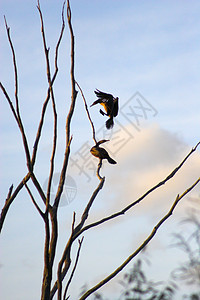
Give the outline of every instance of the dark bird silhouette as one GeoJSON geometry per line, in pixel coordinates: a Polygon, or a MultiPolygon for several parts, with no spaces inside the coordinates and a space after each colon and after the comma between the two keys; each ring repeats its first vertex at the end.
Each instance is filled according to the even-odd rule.
{"type": "Polygon", "coordinates": [[[110,157],[108,153],[104,148],[98,146],[101,144],[110,140],[102,140],[98,142],[97,141],[96,145],[91,148],[90,151],[93,156],[97,157],[101,160],[103,159],[107,159],[110,164],[116,164],[117,162],[110,157]]]}
{"type": "Polygon", "coordinates": [[[106,112],[107,113],[103,112],[100,108],[100,113],[109,117],[109,118],[106,122],[106,128],[108,129],[112,128],[114,124],[114,120],[113,120],[118,114],[118,109],[119,109],[118,105],[119,99],[118,97],[114,98],[113,95],[102,92],[98,90],[94,91],[94,92],[98,98],[91,106],[98,104],[101,104],[104,108],[106,112]]]}

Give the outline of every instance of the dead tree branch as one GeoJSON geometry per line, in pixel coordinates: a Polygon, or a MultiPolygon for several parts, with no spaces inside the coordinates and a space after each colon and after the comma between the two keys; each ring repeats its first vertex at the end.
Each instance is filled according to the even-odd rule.
{"type": "MultiPolygon", "coordinates": [[[[53,207],[50,212],[52,222],[53,226],[52,232],[52,236],[50,248],[50,253],[55,253],[55,248],[57,240],[57,222],[55,221],[57,218],[57,210],[59,205],[60,199],[63,189],[67,169],[70,150],[70,145],[72,140],[72,136],[70,136],[70,132],[71,122],[75,107],[76,102],[77,92],[75,88],[74,63],[74,37],[73,30],[71,22],[71,12],[69,0],[67,2],[67,16],[68,24],[70,32],[71,40],[71,68],[70,72],[71,82],[71,103],[69,111],[66,120],[66,145],[64,157],[63,164],[59,181],[59,184],[54,202],[53,207]]],[[[60,263],[58,269],[58,280],[56,286],[56,291],[58,289],[58,299],[61,299],[62,289],[62,283],[61,272],[64,261],[67,266],[67,270],[70,265],[71,261],[70,256],[71,245],[71,241],[69,239],[69,243],[66,247],[64,251],[63,256],[60,263]]],[[[50,256],[53,257],[53,255],[50,256]]],[[[52,296],[52,291],[51,294],[52,296]]]]}
{"type": "MultiPolygon", "coordinates": [[[[44,121],[44,118],[48,102],[49,102],[50,96],[50,87],[48,87],[47,95],[43,105],[41,116],[37,132],[35,140],[34,145],[31,162],[32,162],[32,165],[34,165],[39,142],[44,121]]],[[[57,76],[59,68],[58,67],[58,59],[59,49],[63,35],[65,27],[64,16],[64,14],[65,2],[63,3],[62,14],[62,26],[59,38],[56,46],[55,57],[55,70],[52,78],[51,85],[52,87],[57,76]]]]}
{"type": "Polygon", "coordinates": [[[95,137],[95,130],[94,125],[90,116],[90,114],[88,108],[87,103],[82,90],[80,86],[76,80],[76,85],[77,85],[81,93],[85,106],[85,107],[89,121],[91,125],[93,133],[93,139],[96,144],[97,142],[97,141],[95,137]]]}
{"type": "Polygon", "coordinates": [[[19,127],[22,137],[24,147],[27,163],[28,170],[31,172],[32,170],[32,166],[30,157],[30,153],[28,145],[28,143],[21,118],[19,107],[18,90],[18,75],[16,59],[15,51],[10,34],[10,29],[7,24],[7,22],[5,16],[4,17],[7,34],[8,39],[12,54],[13,59],[13,63],[15,80],[15,93],[16,111],[14,108],[11,100],[2,84],[0,86],[5,96],[8,101],[15,118],[19,127]]]}
{"type": "Polygon", "coordinates": [[[44,218],[45,214],[44,214],[35,200],[33,195],[26,182],[24,183],[26,184],[24,184],[27,191],[34,205],[39,213],[43,219],[44,221],[44,218]]]}
{"type": "Polygon", "coordinates": [[[3,84],[0,82],[0,87],[4,95],[8,102],[12,112],[17,123],[18,125],[18,117],[12,102],[3,84]]]}
{"type": "Polygon", "coordinates": [[[6,201],[8,201],[8,200],[11,196],[13,188],[13,184],[12,184],[9,189],[8,195],[7,196],[6,201]]]}
{"type": "MultiPolygon", "coordinates": [[[[90,115],[87,104],[85,97],[81,88],[77,81],[76,80],[76,85],[77,85],[80,91],[84,102],[87,115],[92,128],[93,135],[93,139],[95,143],[96,145],[97,143],[97,141],[95,135],[95,128],[90,115]]],[[[103,179],[100,174],[100,170],[102,166],[102,161],[100,158],[96,174],[98,178],[100,181],[103,180],[103,179]]]]}
{"type": "Polygon", "coordinates": [[[198,142],[195,147],[191,149],[191,150],[178,166],[164,179],[157,184],[151,188],[144,194],[135,201],[130,204],[120,211],[115,213],[100,220],[93,223],[89,224],[81,229],[79,232],[79,236],[81,234],[85,231],[93,227],[97,226],[115,218],[123,215],[134,206],[139,203],[151,193],[155,190],[163,185],[168,181],[174,177],[175,175],[181,168],[188,159],[196,150],[200,143],[200,142],[198,142]]]}
{"type": "Polygon", "coordinates": [[[18,76],[16,60],[15,52],[13,44],[11,38],[10,33],[10,29],[7,24],[6,18],[4,15],[5,24],[7,32],[8,39],[10,46],[13,58],[14,73],[15,79],[15,97],[16,105],[16,109],[18,120],[19,121],[20,112],[19,111],[19,107],[18,90],[18,76]]]}
{"type": "Polygon", "coordinates": [[[100,181],[104,179],[106,177],[101,177],[100,172],[100,170],[102,166],[102,159],[99,159],[99,164],[98,165],[96,174],[98,178],[100,181]]]}
{"type": "MultiPolygon", "coordinates": [[[[37,7],[39,12],[41,24],[41,28],[43,43],[44,50],[46,61],[47,74],[47,78],[49,86],[47,96],[45,103],[45,106],[43,106],[43,112],[44,114],[46,109],[46,104],[51,96],[52,104],[54,121],[53,138],[53,142],[51,158],[50,163],[50,170],[47,189],[46,205],[45,222],[45,238],[44,261],[45,261],[43,278],[42,291],[42,299],[49,299],[50,295],[50,291],[52,276],[52,271],[55,255],[58,235],[57,212],[58,204],[60,199],[61,193],[60,193],[57,204],[56,209],[52,208],[50,205],[50,193],[54,170],[54,164],[57,142],[57,114],[54,94],[53,87],[53,83],[56,77],[58,70],[58,62],[57,64],[58,57],[58,52],[59,48],[62,38],[65,26],[64,17],[64,12],[65,2],[63,3],[62,14],[62,26],[60,35],[56,46],[55,57],[55,71],[52,79],[51,76],[49,55],[49,48],[47,48],[45,32],[42,12],[40,6],[39,0],[38,1],[38,5],[37,7]],[[49,222],[49,218],[48,214],[50,211],[51,225],[51,233],[50,235],[49,222]]],[[[43,113],[42,116],[38,130],[36,140],[38,143],[43,123],[43,113]]],[[[71,143],[68,143],[68,148],[71,143]]]]}
{"type": "Polygon", "coordinates": [[[102,188],[105,180],[105,178],[102,178],[98,186],[92,195],[82,215],[80,223],[74,228],[75,220],[75,215],[73,219],[72,233],[69,239],[63,252],[63,254],[61,260],[60,260],[57,273],[58,273],[58,278],[53,287],[51,291],[51,294],[50,299],[52,299],[55,294],[58,289],[59,291],[59,299],[61,298],[62,282],[66,275],[71,263],[70,252],[71,254],[71,249],[72,245],[76,238],[74,237],[78,237],[80,235],[79,233],[84,224],[88,217],[89,213],[89,211],[93,203],[99,192],[102,188]]]}
{"type": "Polygon", "coordinates": [[[71,11],[70,7],[69,0],[67,0],[67,16],[68,24],[70,32],[71,40],[71,67],[70,71],[71,83],[71,103],[70,107],[69,112],[66,119],[66,147],[65,151],[63,164],[60,177],[59,184],[54,202],[54,207],[58,207],[60,199],[63,189],[66,173],[70,151],[70,146],[72,138],[70,135],[71,120],[74,112],[76,101],[77,96],[77,92],[75,88],[75,84],[74,65],[75,58],[74,47],[74,37],[73,30],[71,22],[71,11]]]}
{"type": "Polygon", "coordinates": [[[96,285],[81,296],[79,300],[83,300],[100,288],[116,276],[135,256],[141,252],[144,248],[153,238],[161,226],[173,213],[176,207],[180,200],[184,197],[200,182],[200,178],[198,178],[191,186],[180,195],[177,195],[177,196],[173,204],[167,214],[156,224],[151,233],[146,239],[140,246],[140,247],[129,256],[117,269],[108,276],[101,281],[96,285]]]}
{"type": "MultiPolygon", "coordinates": [[[[63,300],[66,300],[66,295],[69,287],[74,275],[76,269],[78,264],[80,253],[81,248],[84,237],[82,237],[81,240],[78,240],[79,244],[78,250],[77,253],[76,258],[72,272],[68,281],[66,285],[65,290],[63,296],[63,300]]],[[[68,297],[67,298],[68,300],[68,297]]]]}
{"type": "MultiPolygon", "coordinates": [[[[69,268],[71,263],[70,253],[71,247],[71,242],[74,230],[75,220],[75,213],[74,211],[73,217],[71,233],[71,235],[67,244],[63,252],[63,254],[61,260],[59,261],[57,273],[57,280],[54,286],[56,285],[56,287],[55,291],[58,290],[58,300],[61,300],[62,296],[62,282],[69,268]],[[62,271],[64,263],[66,268],[67,265],[67,269],[65,268],[65,269],[66,273],[64,274],[62,271]]],[[[52,296],[52,291],[51,294],[52,296]]]]}
{"type": "MultiPolygon", "coordinates": [[[[45,112],[50,98],[50,87],[48,89],[47,96],[45,101],[43,105],[42,113],[35,141],[31,161],[28,146],[28,144],[24,130],[20,115],[19,107],[18,90],[18,80],[17,67],[14,48],[10,35],[10,29],[7,24],[6,19],[5,20],[6,28],[9,42],[11,49],[13,57],[13,61],[15,78],[15,91],[16,107],[16,111],[8,94],[5,88],[0,81],[0,87],[2,91],[10,106],[12,112],[21,132],[27,159],[27,164],[30,172],[33,172],[33,167],[35,163],[36,155],[43,125],[44,121],[45,112]]],[[[27,174],[16,189],[16,192],[14,192],[12,197],[6,202],[1,214],[0,223],[0,229],[2,229],[3,223],[5,219],[8,209],[18,193],[22,188],[24,183],[31,177],[42,198],[44,202],[46,202],[46,198],[38,182],[33,174],[29,173],[27,177],[27,174]]],[[[55,71],[50,85],[52,87],[57,75],[58,71],[58,54],[59,48],[62,38],[65,26],[64,19],[64,9],[65,3],[64,1],[62,12],[62,26],[60,36],[56,46],[55,59],[55,71]]]]}
{"type": "Polygon", "coordinates": [[[76,235],[76,233],[80,232],[80,231],[88,217],[90,209],[93,203],[99,192],[103,187],[105,179],[105,178],[106,177],[102,178],[98,186],[94,192],[93,193],[83,213],[81,219],[80,223],[78,224],[74,231],[74,235],[76,235]]]}
{"type": "Polygon", "coordinates": [[[38,5],[37,7],[39,12],[41,23],[41,29],[43,41],[43,45],[45,54],[46,62],[47,74],[47,78],[49,86],[50,96],[51,96],[53,112],[54,120],[54,125],[53,142],[52,153],[50,161],[50,170],[47,188],[46,206],[46,210],[48,210],[50,201],[50,193],[53,176],[54,168],[54,164],[55,156],[57,141],[57,114],[55,100],[54,94],[51,77],[50,63],[49,58],[49,48],[47,48],[45,32],[43,18],[42,12],[40,8],[40,5],[39,0],[38,1],[38,5]]]}
{"type": "Polygon", "coordinates": [[[26,182],[30,179],[30,173],[28,173],[22,180],[18,185],[12,194],[13,187],[12,189],[10,188],[7,198],[1,212],[0,219],[0,233],[3,227],[4,222],[6,218],[7,213],[11,205],[18,194],[23,187],[26,182]]]}

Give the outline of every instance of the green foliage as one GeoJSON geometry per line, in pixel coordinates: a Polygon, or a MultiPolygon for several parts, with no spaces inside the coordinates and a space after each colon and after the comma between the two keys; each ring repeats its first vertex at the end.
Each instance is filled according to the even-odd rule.
{"type": "Polygon", "coordinates": [[[171,282],[167,285],[165,283],[161,282],[155,282],[147,278],[143,270],[142,269],[142,261],[139,259],[133,266],[133,267],[129,272],[124,274],[123,281],[120,282],[123,287],[123,291],[120,300],[141,300],[139,299],[146,300],[168,300],[173,299],[173,295],[175,294],[176,288],[177,288],[175,284],[171,282]]]}
{"type": "Polygon", "coordinates": [[[195,285],[200,286],[200,228],[199,211],[194,211],[190,212],[189,216],[183,220],[183,223],[187,223],[194,228],[190,234],[186,232],[179,234],[173,234],[177,242],[172,245],[181,249],[187,256],[187,260],[179,266],[179,267],[172,271],[172,277],[173,279],[182,281],[189,285],[195,285]]]}

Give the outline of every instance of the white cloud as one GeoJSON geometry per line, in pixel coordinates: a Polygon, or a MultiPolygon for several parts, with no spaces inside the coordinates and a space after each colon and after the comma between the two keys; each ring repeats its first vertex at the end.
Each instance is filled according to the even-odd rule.
{"type": "MultiPolygon", "coordinates": [[[[114,187],[122,196],[113,201],[115,206],[123,200],[123,204],[128,204],[150,188],[162,180],[180,163],[190,150],[190,148],[176,135],[159,128],[158,126],[152,126],[152,127],[144,129],[138,134],[136,138],[125,147],[121,151],[117,156],[118,166],[117,172],[112,172],[112,183],[121,182],[114,187]]],[[[193,181],[198,178],[198,166],[200,162],[200,157],[198,149],[197,151],[175,176],[172,180],[173,183],[166,183],[166,185],[160,188],[158,192],[154,192],[150,197],[153,201],[153,198],[157,199],[156,206],[161,199],[164,203],[169,200],[173,201],[172,195],[183,192],[193,181]]],[[[145,200],[144,203],[149,203],[149,200],[145,200]]]]}

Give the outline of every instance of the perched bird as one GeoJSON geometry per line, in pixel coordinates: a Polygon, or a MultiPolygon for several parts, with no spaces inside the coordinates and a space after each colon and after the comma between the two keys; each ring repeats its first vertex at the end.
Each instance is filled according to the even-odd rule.
{"type": "Polygon", "coordinates": [[[110,157],[107,151],[103,148],[99,147],[99,145],[105,142],[110,141],[108,140],[102,140],[98,142],[97,141],[96,145],[91,148],[90,151],[93,156],[97,157],[101,160],[103,159],[107,159],[110,164],[116,164],[117,162],[110,157]]]}
{"type": "Polygon", "coordinates": [[[103,112],[100,108],[100,113],[103,115],[109,116],[109,118],[106,122],[106,128],[109,129],[113,127],[114,123],[113,118],[117,116],[118,114],[118,103],[119,99],[118,97],[114,98],[113,95],[102,92],[98,90],[94,91],[94,92],[98,98],[91,106],[98,104],[101,104],[104,108],[106,112],[107,113],[103,112]]]}

